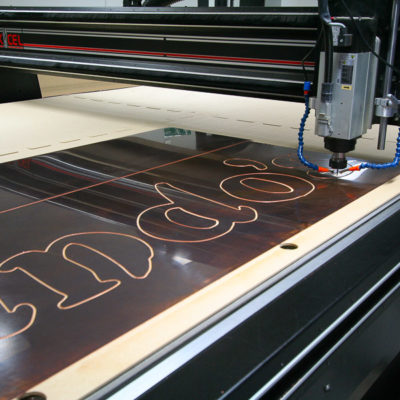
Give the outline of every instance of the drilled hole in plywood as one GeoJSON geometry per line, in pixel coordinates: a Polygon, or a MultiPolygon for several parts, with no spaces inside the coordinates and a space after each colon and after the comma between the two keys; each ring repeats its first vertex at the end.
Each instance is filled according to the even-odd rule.
{"type": "Polygon", "coordinates": [[[35,392],[36,393],[28,393],[24,395],[23,396],[18,398],[18,400],[46,400],[46,396],[44,394],[35,392]]]}
{"type": "Polygon", "coordinates": [[[293,243],[284,243],[280,245],[280,248],[287,250],[294,250],[298,248],[298,245],[297,245],[293,243]]]}

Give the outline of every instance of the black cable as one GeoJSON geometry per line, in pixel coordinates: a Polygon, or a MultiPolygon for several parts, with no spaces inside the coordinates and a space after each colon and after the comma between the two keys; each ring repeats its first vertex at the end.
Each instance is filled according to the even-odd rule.
{"type": "Polygon", "coordinates": [[[371,53],[375,56],[383,63],[394,71],[400,74],[400,69],[391,64],[385,59],[382,56],[375,52],[366,39],[363,34],[357,23],[350,10],[344,1],[345,0],[340,0],[348,15],[359,35],[364,44],[365,44],[371,53]]]}
{"type": "Polygon", "coordinates": [[[321,39],[323,30],[322,31],[322,27],[319,32],[319,35],[314,46],[310,49],[302,59],[301,61],[302,65],[303,73],[304,73],[305,81],[309,81],[307,71],[305,67],[305,62],[307,59],[316,48],[318,45],[321,39]]]}
{"type": "Polygon", "coordinates": [[[322,22],[323,27],[324,39],[325,54],[325,58],[324,83],[332,83],[333,59],[333,37],[331,29],[329,25],[331,21],[331,16],[330,16],[328,0],[318,0],[318,6],[319,16],[322,22]]]}
{"type": "Polygon", "coordinates": [[[325,25],[324,27],[325,45],[325,73],[324,82],[328,83],[332,83],[333,67],[333,40],[332,31],[329,25],[325,25]]]}
{"type": "Polygon", "coordinates": [[[328,0],[318,0],[318,7],[319,15],[324,24],[329,24],[331,20],[331,16],[330,16],[328,0]]]}

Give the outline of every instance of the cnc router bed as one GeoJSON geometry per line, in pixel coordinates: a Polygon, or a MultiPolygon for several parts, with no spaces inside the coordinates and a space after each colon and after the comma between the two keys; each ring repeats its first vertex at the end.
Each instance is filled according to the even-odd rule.
{"type": "MultiPolygon", "coordinates": [[[[155,131],[0,165],[0,383],[0,399],[8,399],[30,390],[44,393],[48,400],[81,398],[141,361],[292,264],[308,253],[397,196],[400,192],[398,170],[354,172],[339,178],[307,172],[296,160],[295,150],[237,139],[172,128],[155,131]]],[[[328,154],[308,153],[309,159],[323,165],[330,158],[328,154]]]]}

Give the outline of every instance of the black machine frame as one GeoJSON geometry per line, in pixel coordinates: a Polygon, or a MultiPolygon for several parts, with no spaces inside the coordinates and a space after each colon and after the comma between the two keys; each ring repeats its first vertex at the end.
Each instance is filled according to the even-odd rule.
{"type": "MultiPolygon", "coordinates": [[[[81,77],[239,95],[295,101],[303,101],[303,85],[306,75],[313,83],[317,82],[319,53],[324,47],[319,38],[322,27],[319,8],[315,7],[183,7],[148,7],[96,8],[40,8],[2,7],[0,11],[0,73],[7,70],[81,77]]],[[[368,51],[364,39],[372,45],[376,35],[382,40],[381,53],[386,53],[390,23],[390,0],[380,2],[352,0],[351,7],[357,22],[352,21],[347,10],[343,8],[341,0],[330,0],[330,13],[338,23],[345,23],[353,37],[351,51],[368,51]]],[[[385,67],[381,62],[377,83],[377,94],[381,94],[385,67]]],[[[399,80],[394,73],[393,95],[397,93],[399,80]]],[[[7,101],[7,96],[3,95],[3,101],[7,101]]]]}
{"type": "MultiPolygon", "coordinates": [[[[23,70],[33,73],[41,72],[80,76],[128,82],[251,96],[301,100],[303,80],[302,57],[315,47],[319,20],[316,8],[302,9],[294,8],[265,10],[258,8],[223,9],[151,8],[117,9],[0,9],[0,30],[3,44],[0,48],[0,63],[1,67],[23,70]]],[[[316,63],[312,59],[305,62],[306,68],[313,72],[316,63]]]]}

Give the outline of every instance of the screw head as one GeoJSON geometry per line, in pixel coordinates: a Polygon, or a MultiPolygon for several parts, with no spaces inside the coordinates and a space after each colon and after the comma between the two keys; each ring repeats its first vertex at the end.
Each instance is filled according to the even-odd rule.
{"type": "Polygon", "coordinates": [[[324,387],[324,391],[327,392],[329,392],[331,389],[331,385],[330,384],[326,384],[324,387]]]}

